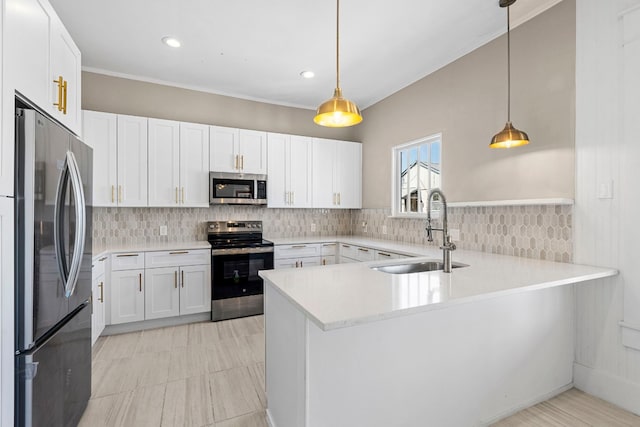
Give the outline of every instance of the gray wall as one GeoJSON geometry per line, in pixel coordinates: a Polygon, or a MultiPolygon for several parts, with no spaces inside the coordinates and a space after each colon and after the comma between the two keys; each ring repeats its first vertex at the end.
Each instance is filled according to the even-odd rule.
{"type": "MultiPolygon", "coordinates": [[[[575,63],[575,0],[564,0],[554,7],[512,31],[512,118],[515,125],[529,134],[532,142],[527,146],[509,150],[492,150],[488,148],[490,138],[504,126],[506,119],[506,37],[500,37],[365,110],[363,124],[348,129],[330,129],[315,125],[312,120],[315,111],[268,104],[162,85],[84,72],[82,85],[84,109],[330,138],[363,141],[363,208],[389,208],[391,201],[391,147],[439,132],[443,133],[443,187],[450,201],[476,201],[574,197],[575,63]]],[[[423,54],[428,55],[430,50],[426,45],[423,54]]]]}
{"type": "MultiPolygon", "coordinates": [[[[506,116],[506,36],[500,37],[365,110],[363,123],[356,128],[356,140],[363,141],[363,208],[381,208],[390,206],[391,178],[391,147],[439,132],[443,134],[443,187],[450,201],[476,201],[574,197],[575,59],[575,0],[565,0],[549,10],[512,31],[512,120],[515,126],[529,133],[531,142],[528,146],[507,150],[488,149],[491,137],[504,127],[506,116]]],[[[429,47],[425,45],[422,55],[429,55],[429,47]]]]}
{"type": "Polygon", "coordinates": [[[141,81],[109,76],[84,71],[82,75],[82,109],[200,123],[267,131],[346,140],[354,140],[354,128],[336,129],[320,127],[313,122],[315,111],[269,104],[141,81]]]}

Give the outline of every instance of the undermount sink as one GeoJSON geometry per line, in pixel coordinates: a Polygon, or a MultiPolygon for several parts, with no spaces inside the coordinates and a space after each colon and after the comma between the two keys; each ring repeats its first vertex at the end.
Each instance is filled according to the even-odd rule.
{"type": "MultiPolygon", "coordinates": [[[[393,274],[406,274],[432,271],[443,270],[444,266],[441,260],[429,260],[421,262],[397,264],[371,267],[372,269],[383,272],[393,274]]],[[[467,264],[452,262],[452,268],[456,268],[467,267],[467,264]]]]}

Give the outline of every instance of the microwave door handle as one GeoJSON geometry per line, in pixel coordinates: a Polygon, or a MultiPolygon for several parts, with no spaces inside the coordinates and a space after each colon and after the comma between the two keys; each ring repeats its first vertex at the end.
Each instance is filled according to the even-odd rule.
{"type": "Polygon", "coordinates": [[[67,162],[73,190],[75,198],[76,228],[74,250],[73,256],[69,273],[69,277],[65,289],[65,294],[67,298],[74,294],[81,266],[86,235],[86,210],[85,199],[79,167],[72,151],[67,151],[67,162]]]}
{"type": "Polygon", "coordinates": [[[63,224],[64,218],[65,202],[64,198],[68,174],[67,160],[66,157],[59,176],[56,192],[54,211],[54,225],[53,229],[54,233],[54,243],[56,262],[60,279],[66,291],[66,284],[68,280],[68,272],[66,266],[66,257],[64,247],[64,243],[62,239],[63,224]]]}

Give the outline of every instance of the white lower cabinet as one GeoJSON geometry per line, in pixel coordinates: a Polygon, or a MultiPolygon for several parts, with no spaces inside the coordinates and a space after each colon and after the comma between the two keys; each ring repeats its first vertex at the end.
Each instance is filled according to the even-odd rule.
{"type": "Polygon", "coordinates": [[[92,268],[92,345],[94,344],[105,328],[106,322],[105,297],[106,277],[106,262],[108,258],[106,256],[96,260],[92,268]]]}
{"type": "Polygon", "coordinates": [[[337,246],[339,245],[336,243],[323,243],[321,246],[321,265],[329,265],[336,264],[337,246]]]}
{"type": "Polygon", "coordinates": [[[173,267],[146,269],[147,286],[145,294],[145,320],[206,312],[210,312],[211,302],[210,269],[208,265],[197,265],[193,266],[173,267]]]}
{"type": "Polygon", "coordinates": [[[298,244],[296,245],[276,245],[274,249],[274,269],[293,268],[301,268],[322,265],[321,244],[298,244]]]}
{"type": "Polygon", "coordinates": [[[373,261],[375,258],[375,250],[369,248],[353,245],[341,243],[339,251],[340,263],[356,262],[373,261]]]}
{"type": "Polygon", "coordinates": [[[147,320],[168,317],[179,316],[179,268],[175,267],[162,268],[147,269],[146,274],[147,284],[144,298],[145,302],[145,319],[147,320]]]}
{"type": "Polygon", "coordinates": [[[142,253],[115,254],[112,261],[111,282],[111,324],[157,319],[207,312],[211,311],[211,287],[210,250],[198,250],[155,251],[142,253]]]}
{"type": "Polygon", "coordinates": [[[110,279],[111,291],[110,305],[111,319],[111,324],[118,324],[130,322],[141,321],[145,319],[145,299],[144,295],[145,285],[145,269],[136,269],[134,270],[124,270],[112,271],[110,279]]]}

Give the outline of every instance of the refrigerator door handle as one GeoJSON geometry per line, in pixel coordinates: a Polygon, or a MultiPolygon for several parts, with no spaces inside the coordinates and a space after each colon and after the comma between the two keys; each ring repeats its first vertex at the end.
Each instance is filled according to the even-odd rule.
{"type": "Polygon", "coordinates": [[[80,270],[84,248],[86,233],[86,210],[84,193],[79,169],[73,152],[67,151],[64,163],[58,183],[56,201],[54,227],[54,238],[58,268],[59,272],[64,283],[65,295],[68,299],[74,293],[80,270]],[[64,250],[61,239],[61,213],[64,209],[64,194],[65,180],[69,177],[74,194],[75,201],[76,229],[73,255],[70,268],[67,275],[64,260],[64,250]]]}

